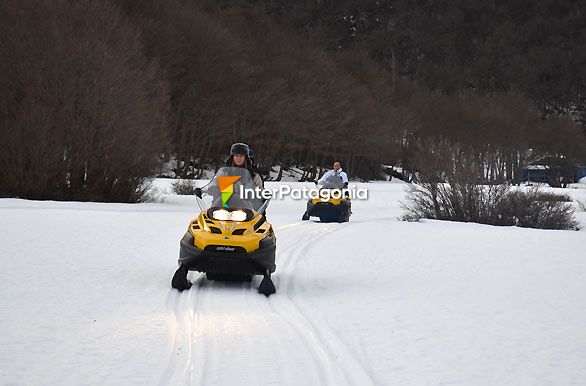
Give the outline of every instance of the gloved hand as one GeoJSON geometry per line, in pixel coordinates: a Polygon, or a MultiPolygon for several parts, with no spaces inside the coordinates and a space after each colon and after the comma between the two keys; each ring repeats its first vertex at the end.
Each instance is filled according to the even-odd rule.
{"type": "Polygon", "coordinates": [[[348,186],[348,182],[345,182],[343,185],[343,189],[346,189],[348,186]]]}

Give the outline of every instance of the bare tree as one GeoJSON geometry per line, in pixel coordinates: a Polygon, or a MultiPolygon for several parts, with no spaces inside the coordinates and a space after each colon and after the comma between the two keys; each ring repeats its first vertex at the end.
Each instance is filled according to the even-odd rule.
{"type": "Polygon", "coordinates": [[[8,0],[0,4],[0,26],[3,38],[0,44],[0,87],[4,90],[0,102],[0,137],[3,149],[0,153],[0,181],[7,194],[33,198],[135,201],[141,197],[140,185],[156,164],[156,155],[166,150],[167,138],[166,112],[167,108],[167,91],[164,83],[158,79],[156,65],[144,57],[140,34],[120,14],[117,8],[105,1],[81,1],[59,0],[49,3],[32,0],[8,0]]]}

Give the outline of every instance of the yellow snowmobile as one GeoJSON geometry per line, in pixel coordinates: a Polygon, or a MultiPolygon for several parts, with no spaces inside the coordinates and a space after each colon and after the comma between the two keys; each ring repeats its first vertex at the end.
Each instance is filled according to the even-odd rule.
{"type": "Polygon", "coordinates": [[[187,231],[180,242],[179,266],[172,279],[172,287],[182,291],[191,287],[191,283],[187,278],[188,271],[205,272],[208,280],[241,281],[251,281],[254,275],[263,275],[264,277],[257,291],[267,296],[277,292],[270,276],[276,269],[275,261],[276,239],[272,226],[266,219],[264,213],[269,201],[264,201],[258,197],[251,175],[247,169],[236,167],[221,167],[209,184],[196,190],[196,198],[202,213],[189,223],[187,231]]]}
{"type": "Polygon", "coordinates": [[[302,216],[303,221],[309,220],[311,216],[319,217],[321,222],[348,222],[351,214],[351,203],[350,198],[345,193],[344,188],[344,184],[338,176],[333,175],[318,185],[319,189],[319,197],[308,200],[306,212],[302,216]]]}

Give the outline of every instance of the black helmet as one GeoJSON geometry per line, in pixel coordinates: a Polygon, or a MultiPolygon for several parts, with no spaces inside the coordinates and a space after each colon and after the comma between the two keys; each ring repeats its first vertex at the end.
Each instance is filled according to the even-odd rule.
{"type": "Polygon", "coordinates": [[[230,152],[230,156],[237,154],[245,155],[248,158],[250,158],[250,150],[248,145],[244,143],[234,143],[231,147],[230,152]]]}

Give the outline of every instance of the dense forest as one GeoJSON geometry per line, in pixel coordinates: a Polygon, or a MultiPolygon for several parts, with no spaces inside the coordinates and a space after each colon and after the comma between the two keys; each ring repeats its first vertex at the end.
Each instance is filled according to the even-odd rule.
{"type": "Polygon", "coordinates": [[[34,198],[134,201],[140,199],[143,179],[154,174],[162,161],[179,160],[177,176],[197,177],[202,170],[222,163],[232,142],[248,142],[255,151],[258,166],[267,175],[271,168],[298,166],[311,178],[337,158],[353,176],[364,180],[382,178],[380,164],[400,167],[407,178],[451,162],[458,159],[475,169],[479,182],[519,182],[523,167],[533,162],[552,162],[567,166],[586,163],[586,3],[567,0],[457,1],[359,0],[139,0],[54,0],[49,3],[38,0],[3,0],[0,4],[0,195],[34,198]]]}

